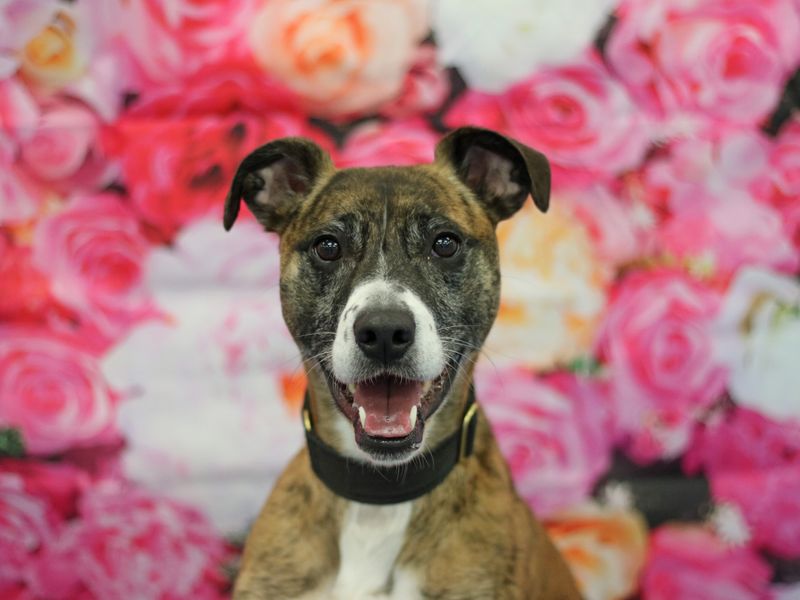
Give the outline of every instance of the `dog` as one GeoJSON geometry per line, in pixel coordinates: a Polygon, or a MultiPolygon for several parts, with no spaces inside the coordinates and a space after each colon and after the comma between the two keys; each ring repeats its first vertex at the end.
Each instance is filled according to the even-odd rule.
{"type": "Polygon", "coordinates": [[[243,201],[266,230],[280,235],[280,291],[283,317],[301,353],[308,383],[303,419],[307,444],[281,475],[248,536],[233,593],[234,600],[301,598],[347,599],[577,599],[581,597],[565,562],[516,491],[487,421],[475,400],[472,385],[474,363],[498,311],[500,282],[496,225],[519,210],[529,196],[542,212],[549,208],[550,166],[543,154],[490,130],[465,126],[448,134],[437,144],[433,163],[415,166],[335,169],[327,152],[304,138],[282,138],[262,146],[243,159],[236,172],[224,207],[224,227],[231,230],[243,201]]]}

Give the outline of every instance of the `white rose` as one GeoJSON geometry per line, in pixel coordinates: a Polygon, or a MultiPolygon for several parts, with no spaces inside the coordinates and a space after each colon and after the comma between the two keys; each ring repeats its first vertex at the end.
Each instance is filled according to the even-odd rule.
{"type": "Polygon", "coordinates": [[[123,462],[126,475],[140,484],[201,508],[223,533],[241,534],[256,515],[274,481],[303,441],[299,409],[287,406],[283,399],[282,378],[302,371],[299,354],[282,321],[278,288],[277,241],[253,221],[241,221],[233,234],[226,234],[217,219],[200,221],[184,229],[172,247],[153,251],[147,266],[147,281],[159,307],[169,315],[164,322],[149,322],[137,328],[106,356],[102,369],[114,387],[126,396],[119,409],[119,425],[128,440],[123,462]]]}
{"type": "Polygon", "coordinates": [[[731,372],[729,387],[730,394],[737,404],[750,408],[774,419],[800,418],[800,370],[797,365],[800,354],[800,284],[791,278],[758,268],[747,267],[740,270],[729,288],[717,324],[718,330],[716,350],[731,372]]]}
{"type": "Polygon", "coordinates": [[[441,63],[457,67],[470,87],[487,92],[499,92],[530,75],[537,67],[557,65],[575,59],[587,48],[618,0],[469,0],[436,0],[433,7],[432,22],[441,63]]]}

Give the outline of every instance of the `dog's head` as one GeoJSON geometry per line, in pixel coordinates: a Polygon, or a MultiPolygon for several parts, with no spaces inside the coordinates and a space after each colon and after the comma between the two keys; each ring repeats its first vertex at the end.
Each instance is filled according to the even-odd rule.
{"type": "Polygon", "coordinates": [[[335,170],[325,151],[306,139],[282,138],[259,148],[244,159],[235,176],[225,207],[224,226],[231,229],[243,199],[264,228],[280,234],[281,290],[283,316],[303,356],[316,402],[316,421],[329,443],[346,455],[378,462],[403,463],[452,432],[460,416],[476,356],[495,318],[499,300],[500,279],[495,226],[515,213],[530,194],[541,211],[548,209],[550,166],[543,155],[495,132],[464,127],[449,134],[437,145],[435,163],[417,166],[335,170]]]}

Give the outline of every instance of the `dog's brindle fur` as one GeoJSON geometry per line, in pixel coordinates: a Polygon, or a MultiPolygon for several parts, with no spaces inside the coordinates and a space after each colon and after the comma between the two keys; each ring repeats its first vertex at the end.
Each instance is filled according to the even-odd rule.
{"type": "MultiPolygon", "coordinates": [[[[430,449],[460,426],[477,354],[495,318],[499,300],[500,278],[495,225],[517,211],[530,193],[541,210],[548,208],[549,170],[543,155],[487,130],[463,127],[441,140],[432,165],[335,170],[326,154],[311,142],[297,138],[280,139],[257,150],[242,162],[226,204],[225,228],[235,221],[241,196],[266,229],[280,233],[281,295],[284,318],[303,356],[308,378],[312,421],[320,437],[333,448],[345,451],[333,422],[341,418],[322,370],[330,371],[330,352],[339,317],[353,289],[360,283],[378,276],[416,292],[434,315],[447,357],[458,364],[445,400],[426,423],[424,446],[430,449]],[[464,242],[457,257],[447,261],[431,259],[430,247],[435,236],[442,231],[455,232],[464,242]],[[343,259],[324,264],[310,252],[314,241],[324,234],[335,234],[342,244],[343,259]]],[[[412,503],[412,513],[393,572],[412,572],[421,598],[449,600],[476,598],[534,598],[567,600],[580,597],[562,558],[514,490],[508,470],[484,416],[480,416],[473,456],[458,464],[440,486],[412,503]]],[[[234,595],[237,600],[329,596],[324,592],[339,570],[342,521],[350,502],[333,494],[312,472],[307,449],[301,451],[281,476],[249,535],[234,595]]],[[[393,583],[390,575],[383,592],[390,594],[393,583]]]]}

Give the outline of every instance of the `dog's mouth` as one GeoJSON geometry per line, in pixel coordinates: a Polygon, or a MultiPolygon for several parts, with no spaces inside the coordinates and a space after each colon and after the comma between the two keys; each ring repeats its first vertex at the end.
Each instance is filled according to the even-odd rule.
{"type": "Polygon", "coordinates": [[[443,373],[432,381],[419,381],[404,379],[391,374],[381,374],[367,380],[347,385],[334,381],[336,389],[334,395],[338,407],[344,416],[352,422],[357,445],[363,450],[373,453],[393,454],[402,453],[419,448],[422,442],[425,422],[435,411],[441,402],[447,377],[443,373]]]}

